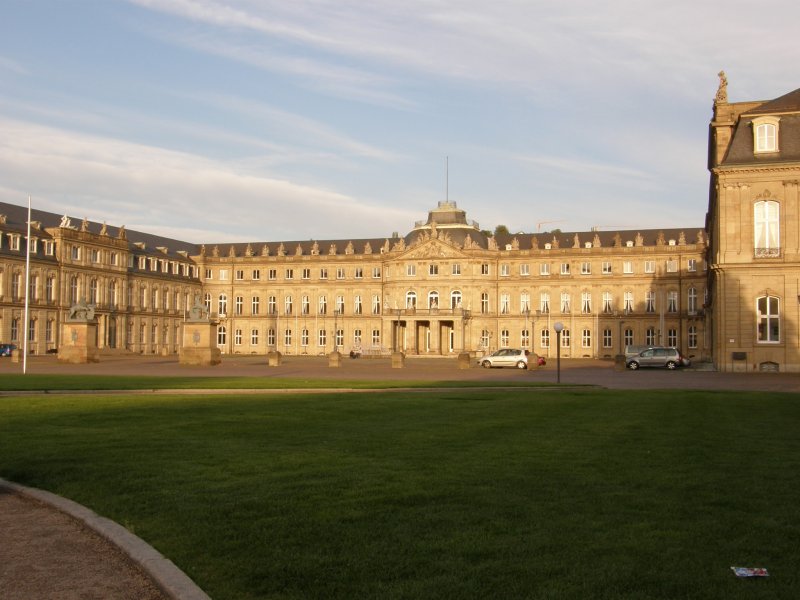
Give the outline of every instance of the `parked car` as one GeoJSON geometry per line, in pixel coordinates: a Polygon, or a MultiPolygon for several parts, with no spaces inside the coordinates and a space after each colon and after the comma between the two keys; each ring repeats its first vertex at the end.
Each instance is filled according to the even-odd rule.
{"type": "Polygon", "coordinates": [[[11,356],[12,352],[17,349],[16,345],[12,344],[0,344],[0,357],[7,357],[11,356]]]}
{"type": "Polygon", "coordinates": [[[527,351],[520,349],[505,348],[496,351],[486,356],[479,358],[477,363],[485,368],[500,367],[504,367],[508,366],[526,370],[528,366],[528,358],[527,351]]]}
{"type": "Polygon", "coordinates": [[[635,370],[642,367],[655,367],[666,368],[672,370],[678,367],[687,367],[691,365],[691,361],[682,355],[679,350],[673,347],[648,347],[647,349],[635,355],[626,357],[626,365],[628,369],[635,370]]]}

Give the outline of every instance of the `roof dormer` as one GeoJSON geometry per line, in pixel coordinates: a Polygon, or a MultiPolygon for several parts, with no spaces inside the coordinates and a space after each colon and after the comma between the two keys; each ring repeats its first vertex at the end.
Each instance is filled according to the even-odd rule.
{"type": "Polygon", "coordinates": [[[755,154],[775,153],[779,151],[779,117],[769,116],[762,116],[753,118],[752,123],[754,150],[755,154]]]}

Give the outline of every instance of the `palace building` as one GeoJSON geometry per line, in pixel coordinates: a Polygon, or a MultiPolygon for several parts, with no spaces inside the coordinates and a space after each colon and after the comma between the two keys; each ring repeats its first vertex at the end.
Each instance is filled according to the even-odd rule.
{"type": "Polygon", "coordinates": [[[288,240],[199,245],[34,209],[31,219],[30,319],[24,324],[26,207],[0,203],[0,342],[21,344],[27,334],[31,353],[39,354],[58,349],[63,323],[70,307],[81,299],[95,306],[99,347],[103,352],[179,353],[185,315],[195,302],[204,303],[216,325],[217,344],[223,354],[326,354],[333,351],[384,354],[399,350],[411,356],[454,356],[466,351],[477,354],[503,347],[522,347],[544,356],[556,356],[555,322],[562,322],[561,357],[611,358],[631,344],[673,345],[697,361],[711,360],[723,370],[800,370],[798,351],[798,309],[788,310],[795,296],[800,305],[800,220],[797,191],[800,174],[800,90],[773,101],[729,104],[723,79],[714,106],[709,152],[712,184],[706,227],[649,230],[487,234],[453,202],[441,202],[405,234],[366,239],[288,240]]]}

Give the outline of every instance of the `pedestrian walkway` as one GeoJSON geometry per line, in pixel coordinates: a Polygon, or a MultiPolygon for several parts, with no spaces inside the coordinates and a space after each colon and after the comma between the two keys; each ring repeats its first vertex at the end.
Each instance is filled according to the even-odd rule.
{"type": "Polygon", "coordinates": [[[41,491],[22,487],[0,479],[0,596],[5,600],[208,600],[208,596],[204,593],[168,560],[120,526],[66,499],[41,491]]]}

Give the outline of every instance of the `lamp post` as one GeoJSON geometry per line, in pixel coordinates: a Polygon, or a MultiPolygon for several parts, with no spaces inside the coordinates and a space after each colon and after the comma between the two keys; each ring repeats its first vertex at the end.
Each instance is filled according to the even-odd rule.
{"type": "Polygon", "coordinates": [[[556,322],[554,325],[554,330],[556,331],[557,341],[557,383],[560,383],[560,360],[561,334],[564,328],[563,324],[560,322],[556,322]]]}

